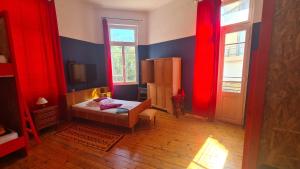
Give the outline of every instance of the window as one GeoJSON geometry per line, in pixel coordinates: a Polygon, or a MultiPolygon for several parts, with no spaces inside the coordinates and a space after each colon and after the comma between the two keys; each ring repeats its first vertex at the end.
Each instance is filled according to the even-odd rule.
{"type": "Polygon", "coordinates": [[[111,41],[114,42],[130,42],[134,43],[135,41],[135,30],[131,29],[127,29],[111,28],[110,31],[111,37],[111,41]]]}
{"type": "Polygon", "coordinates": [[[241,86],[243,74],[243,69],[244,55],[246,39],[246,32],[244,29],[243,31],[228,33],[225,36],[225,40],[224,59],[223,78],[223,82],[222,87],[224,92],[231,92],[240,93],[241,91],[241,86]]]}
{"type": "Polygon", "coordinates": [[[136,26],[128,26],[114,25],[110,25],[110,30],[109,28],[110,34],[111,55],[112,59],[112,68],[113,80],[114,84],[133,84],[137,83],[137,31],[136,26]]]}
{"type": "Polygon", "coordinates": [[[241,22],[248,21],[249,17],[249,9],[250,5],[249,1],[251,0],[237,0],[227,4],[223,5],[221,9],[221,26],[224,26],[241,22]]]}

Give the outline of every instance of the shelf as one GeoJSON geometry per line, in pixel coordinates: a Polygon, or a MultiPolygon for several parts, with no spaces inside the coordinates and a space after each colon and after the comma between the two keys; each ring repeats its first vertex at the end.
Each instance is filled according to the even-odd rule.
{"type": "Polygon", "coordinates": [[[16,151],[26,147],[26,140],[24,136],[20,136],[22,137],[19,137],[15,139],[0,145],[0,158],[9,154],[16,151]]]}
{"type": "MultiPolygon", "coordinates": [[[[19,91],[20,87],[17,83],[16,70],[16,64],[9,61],[14,61],[14,55],[11,54],[14,50],[11,45],[13,44],[11,30],[10,31],[11,25],[7,22],[8,12],[0,11],[0,54],[7,58],[8,63],[0,63],[0,105],[1,109],[0,116],[0,124],[8,128],[13,129],[21,135],[19,137],[10,141],[0,144],[0,158],[1,158],[16,151],[27,153],[27,146],[28,144],[27,137],[25,137],[25,126],[21,126],[25,123],[24,120],[25,118],[22,112],[23,106],[20,105],[19,91]]],[[[1,62],[5,62],[3,58],[2,57],[1,62]]]]}
{"type": "Polygon", "coordinates": [[[13,64],[7,63],[0,63],[0,77],[13,77],[14,75],[14,73],[13,64]]]}

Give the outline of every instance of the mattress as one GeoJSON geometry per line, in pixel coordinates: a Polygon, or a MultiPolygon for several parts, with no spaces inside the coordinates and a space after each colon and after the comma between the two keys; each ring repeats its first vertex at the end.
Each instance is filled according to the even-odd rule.
{"type": "MultiPolygon", "coordinates": [[[[117,114],[118,108],[115,108],[108,109],[104,110],[100,110],[99,103],[92,100],[90,100],[76,104],[72,106],[72,110],[84,112],[93,113],[105,113],[117,115],[128,116],[128,114],[127,113],[123,113],[117,114]]],[[[138,106],[142,102],[133,101],[129,101],[114,99],[110,99],[110,103],[117,104],[122,104],[119,108],[121,108],[128,109],[129,111],[133,109],[138,106]]]]}
{"type": "Polygon", "coordinates": [[[0,136],[0,144],[3,144],[10,141],[15,139],[18,138],[18,133],[11,130],[10,129],[7,133],[7,134],[0,136]]]}

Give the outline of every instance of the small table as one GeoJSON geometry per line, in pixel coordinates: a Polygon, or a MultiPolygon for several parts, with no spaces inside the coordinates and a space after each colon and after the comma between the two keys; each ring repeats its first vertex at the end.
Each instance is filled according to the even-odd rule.
{"type": "Polygon", "coordinates": [[[37,109],[32,112],[33,120],[35,124],[36,130],[38,130],[38,131],[45,128],[56,125],[59,123],[59,107],[56,105],[52,106],[43,107],[38,109],[37,109]]]}

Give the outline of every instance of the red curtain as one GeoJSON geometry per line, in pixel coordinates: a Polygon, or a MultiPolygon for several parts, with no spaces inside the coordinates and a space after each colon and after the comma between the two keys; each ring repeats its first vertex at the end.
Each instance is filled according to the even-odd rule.
{"type": "Polygon", "coordinates": [[[38,97],[44,97],[52,104],[60,104],[66,92],[66,87],[64,75],[64,70],[61,51],[60,47],[54,1],[42,0],[28,0],[24,1],[16,0],[10,0],[2,10],[6,11],[10,22],[9,27],[12,37],[12,51],[15,58],[17,69],[17,73],[23,96],[30,105],[34,105],[38,97]]]}
{"type": "Polygon", "coordinates": [[[106,64],[106,69],[107,85],[110,90],[110,92],[112,93],[112,97],[114,95],[113,80],[112,74],[112,70],[111,53],[110,43],[109,34],[109,30],[108,26],[107,19],[104,18],[103,21],[103,26],[104,42],[105,48],[106,64]]]}
{"type": "Polygon", "coordinates": [[[48,10],[49,11],[45,10],[45,17],[49,17],[48,23],[46,19],[46,25],[44,26],[49,28],[50,36],[49,34],[51,41],[52,45],[54,64],[54,66],[57,72],[56,73],[57,90],[56,94],[56,98],[58,98],[61,104],[64,106],[65,95],[67,91],[66,83],[65,78],[64,68],[62,52],[59,35],[58,24],[57,18],[55,5],[55,1],[53,0],[51,2],[45,3],[48,10]]]}
{"type": "Polygon", "coordinates": [[[195,56],[194,71],[193,94],[193,112],[199,115],[212,119],[214,118],[216,103],[216,93],[217,89],[218,69],[219,48],[220,30],[220,16],[221,0],[204,0],[198,3],[197,14],[196,37],[196,47],[195,56]]]}

